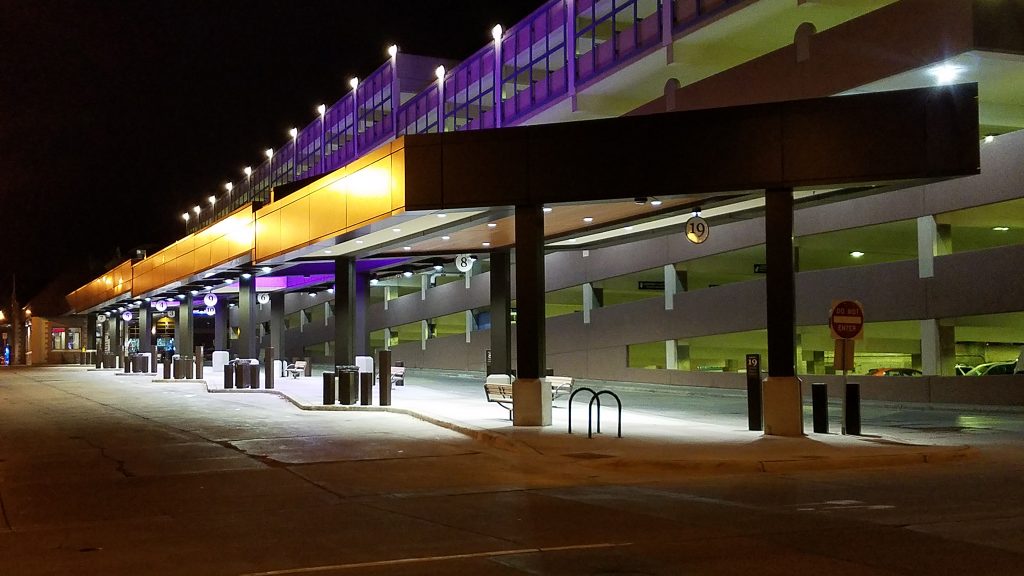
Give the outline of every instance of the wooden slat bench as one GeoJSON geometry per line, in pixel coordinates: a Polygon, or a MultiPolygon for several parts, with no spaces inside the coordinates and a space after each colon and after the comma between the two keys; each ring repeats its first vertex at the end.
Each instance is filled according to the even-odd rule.
{"type": "MultiPolygon", "coordinates": [[[[513,394],[512,379],[509,375],[499,374],[488,375],[484,385],[484,389],[488,402],[494,402],[509,411],[509,419],[512,420],[514,401],[513,394]]],[[[552,400],[571,392],[574,381],[572,377],[556,376],[548,376],[543,380],[551,386],[552,400]]]]}

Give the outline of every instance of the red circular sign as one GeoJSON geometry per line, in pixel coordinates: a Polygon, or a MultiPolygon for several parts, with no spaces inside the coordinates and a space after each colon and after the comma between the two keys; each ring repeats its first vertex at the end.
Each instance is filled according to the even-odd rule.
{"type": "Polygon", "coordinates": [[[830,315],[829,324],[835,337],[843,339],[852,339],[857,337],[862,331],[864,318],[863,309],[859,303],[855,301],[842,301],[833,306],[830,315]]]}

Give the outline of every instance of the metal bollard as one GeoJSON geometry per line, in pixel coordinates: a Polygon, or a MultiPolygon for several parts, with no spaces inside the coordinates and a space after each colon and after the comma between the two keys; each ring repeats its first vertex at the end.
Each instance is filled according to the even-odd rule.
{"type": "Polygon", "coordinates": [[[184,377],[187,379],[193,379],[193,375],[194,357],[182,357],[184,372],[184,377]]]}
{"type": "Polygon", "coordinates": [[[360,386],[360,405],[372,405],[372,399],[373,373],[368,372],[359,372],[360,386]]]}
{"type": "Polygon", "coordinates": [[[234,366],[235,374],[235,379],[234,384],[235,388],[243,388],[248,386],[245,379],[244,372],[243,364],[240,362],[236,362],[234,366]]]}
{"type": "Polygon", "coordinates": [[[861,435],[860,391],[858,383],[847,383],[845,391],[844,411],[843,416],[843,434],[854,435],[861,435]]]}
{"type": "Polygon", "coordinates": [[[194,348],[195,358],[195,379],[203,379],[204,355],[204,346],[198,346],[194,348]]]}
{"type": "Polygon", "coordinates": [[[265,370],[264,373],[264,385],[266,389],[274,389],[275,385],[274,378],[275,380],[274,369],[275,358],[274,353],[275,351],[273,347],[266,347],[264,355],[265,370]]]}
{"type": "Polygon", "coordinates": [[[336,401],[335,373],[331,372],[323,372],[323,405],[334,405],[336,401]]]}
{"type": "Polygon", "coordinates": [[[162,371],[163,379],[167,380],[171,380],[171,361],[169,356],[164,355],[162,363],[162,371]]]}
{"type": "Polygon", "coordinates": [[[124,372],[124,373],[128,374],[132,372],[131,363],[131,358],[128,356],[124,356],[123,364],[124,372]]]}
{"type": "Polygon", "coordinates": [[[391,352],[387,350],[382,350],[378,352],[379,380],[378,379],[379,388],[379,404],[382,406],[391,406],[391,365],[391,352]]]}
{"type": "Polygon", "coordinates": [[[812,389],[812,401],[813,429],[815,433],[829,433],[827,386],[825,383],[813,383],[811,387],[812,389]]]}
{"type": "Polygon", "coordinates": [[[344,365],[337,367],[338,389],[338,400],[341,404],[348,405],[355,404],[358,400],[359,389],[358,378],[358,367],[353,365],[344,365]]]}
{"type": "Polygon", "coordinates": [[[184,361],[182,357],[178,355],[176,355],[173,360],[173,375],[174,379],[185,379],[184,368],[184,361]]]}
{"type": "Polygon", "coordinates": [[[224,388],[229,389],[233,388],[234,372],[235,372],[234,367],[231,363],[224,364],[224,388]]]}
{"type": "Polygon", "coordinates": [[[259,365],[250,363],[246,365],[246,369],[248,374],[249,384],[251,388],[259,390],[260,386],[259,365]]]}

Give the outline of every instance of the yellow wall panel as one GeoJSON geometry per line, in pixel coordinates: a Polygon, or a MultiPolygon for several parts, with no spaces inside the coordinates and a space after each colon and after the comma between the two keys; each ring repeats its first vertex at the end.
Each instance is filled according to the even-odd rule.
{"type": "Polygon", "coordinates": [[[394,210],[405,206],[405,152],[404,148],[398,148],[391,156],[391,209],[394,210]]]}
{"type": "Polygon", "coordinates": [[[256,246],[257,254],[274,254],[281,250],[281,232],[280,228],[281,216],[280,210],[273,210],[265,215],[259,216],[256,225],[257,234],[256,239],[257,244],[256,246]]]}
{"type": "Polygon", "coordinates": [[[309,222],[310,216],[308,196],[297,199],[286,205],[278,211],[280,215],[281,247],[292,247],[300,245],[309,240],[309,222]]]}
{"type": "Polygon", "coordinates": [[[347,184],[346,179],[340,178],[322,188],[311,193],[309,197],[310,213],[309,238],[313,240],[335,233],[345,227],[347,213],[346,206],[347,184]]]}
{"type": "Polygon", "coordinates": [[[391,211],[391,157],[386,157],[350,175],[347,179],[349,183],[349,193],[347,199],[347,217],[346,221],[348,227],[364,222],[391,211]]]}

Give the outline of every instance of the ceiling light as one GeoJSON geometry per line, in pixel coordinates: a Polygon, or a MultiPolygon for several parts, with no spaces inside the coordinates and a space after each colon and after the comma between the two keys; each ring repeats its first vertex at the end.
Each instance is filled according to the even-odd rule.
{"type": "Polygon", "coordinates": [[[447,241],[450,240],[451,237],[447,235],[443,235],[445,236],[441,236],[441,238],[443,241],[447,241]]]}
{"type": "Polygon", "coordinates": [[[249,273],[242,273],[240,278],[247,279],[251,278],[252,275],[249,273]]]}
{"type": "Polygon", "coordinates": [[[848,254],[852,257],[857,258],[864,257],[865,253],[861,251],[853,251],[848,254]]]}
{"type": "Polygon", "coordinates": [[[994,231],[1004,232],[1010,230],[1010,228],[1006,226],[996,226],[991,229],[994,231]]]}
{"type": "Polygon", "coordinates": [[[545,213],[550,213],[553,209],[549,207],[543,207],[542,210],[545,213]]]}
{"type": "Polygon", "coordinates": [[[407,251],[411,251],[412,248],[410,246],[406,246],[402,248],[404,249],[402,250],[407,251]]]}
{"type": "Polygon", "coordinates": [[[231,284],[232,282],[232,280],[230,279],[225,279],[224,282],[226,284],[231,284]]]}
{"type": "Polygon", "coordinates": [[[192,290],[191,289],[190,294],[194,296],[198,294],[198,290],[192,290]]]}
{"type": "Polygon", "coordinates": [[[176,298],[180,300],[183,300],[187,297],[183,294],[179,294],[175,296],[177,297],[176,298]]]}
{"type": "Polygon", "coordinates": [[[333,294],[335,293],[335,289],[333,288],[328,288],[327,291],[329,294],[333,294]]]}
{"type": "Polygon", "coordinates": [[[316,292],[312,291],[308,293],[310,297],[314,297],[318,294],[316,292]]]}
{"type": "Polygon", "coordinates": [[[983,140],[986,144],[994,142],[995,136],[991,134],[989,134],[985,136],[983,140]]]}
{"type": "Polygon", "coordinates": [[[489,242],[483,242],[481,246],[488,247],[492,244],[489,242]]]}
{"type": "Polygon", "coordinates": [[[928,70],[928,73],[934,77],[937,84],[942,85],[950,84],[956,81],[959,77],[963,69],[958,66],[950,64],[942,64],[928,70]]]}
{"type": "Polygon", "coordinates": [[[209,271],[204,274],[204,278],[208,278],[216,274],[215,273],[214,271],[209,271]]]}
{"type": "Polygon", "coordinates": [[[394,228],[393,227],[392,232],[396,233],[400,233],[401,231],[401,229],[399,228],[394,228]]]}
{"type": "Polygon", "coordinates": [[[369,282],[371,286],[375,286],[379,284],[379,280],[376,278],[371,278],[369,282]]]}
{"type": "Polygon", "coordinates": [[[486,225],[490,228],[494,228],[498,225],[497,224],[492,222],[493,223],[489,223],[486,225]]]}
{"type": "Polygon", "coordinates": [[[651,200],[650,204],[653,206],[658,206],[662,205],[662,201],[656,198],[655,198],[651,200]]]}
{"type": "Polygon", "coordinates": [[[593,222],[593,217],[584,217],[582,222],[589,223],[593,222]]]}
{"type": "Polygon", "coordinates": [[[358,239],[354,241],[356,242],[354,243],[359,244],[363,244],[364,242],[363,240],[359,239],[358,239]]]}
{"type": "Polygon", "coordinates": [[[623,230],[630,231],[634,229],[634,227],[632,226],[627,226],[623,228],[625,229],[623,230]]]}
{"type": "Polygon", "coordinates": [[[144,299],[146,302],[150,302],[152,299],[149,297],[148,297],[144,299]]]}
{"type": "Polygon", "coordinates": [[[403,277],[407,277],[405,278],[411,277],[413,276],[413,272],[410,270],[406,270],[402,272],[403,277]]]}
{"type": "Polygon", "coordinates": [[[324,252],[326,254],[332,254],[333,252],[333,251],[329,249],[325,249],[324,252]]]}
{"type": "Polygon", "coordinates": [[[439,264],[434,264],[433,267],[434,270],[439,272],[443,270],[443,265],[439,264]]]}
{"type": "Polygon", "coordinates": [[[447,214],[445,213],[438,213],[436,216],[439,218],[443,218],[447,217],[447,214]]]}
{"type": "Polygon", "coordinates": [[[264,266],[261,268],[262,272],[267,273],[272,271],[272,267],[268,266],[264,266]]]}

